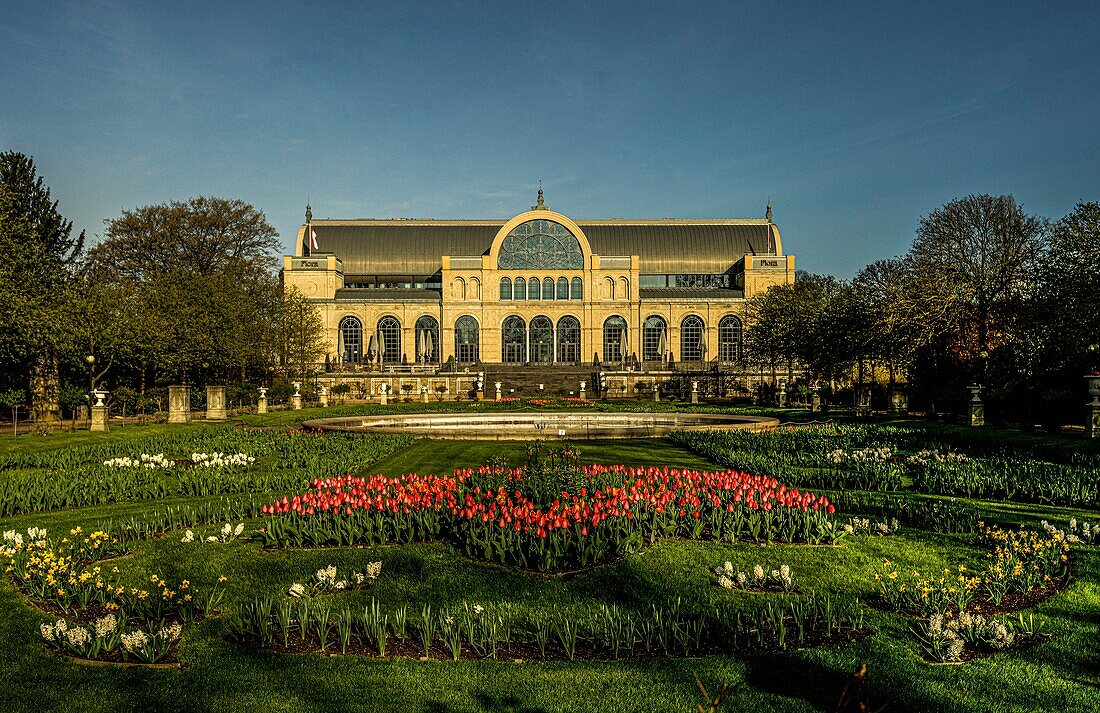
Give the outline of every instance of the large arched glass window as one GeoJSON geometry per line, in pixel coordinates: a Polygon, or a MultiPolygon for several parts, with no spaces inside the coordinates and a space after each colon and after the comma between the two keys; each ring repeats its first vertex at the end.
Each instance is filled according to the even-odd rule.
{"type": "Polygon", "coordinates": [[[620,363],[625,360],[628,344],[627,322],[622,316],[611,316],[606,319],[603,325],[603,361],[607,363],[620,363]]]}
{"type": "Polygon", "coordinates": [[[528,281],[528,300],[540,300],[540,289],[541,283],[538,277],[531,277],[528,281]]]}
{"type": "Polygon", "coordinates": [[[526,297],[526,283],[525,279],[521,277],[517,277],[514,281],[513,286],[513,295],[515,300],[524,300],[526,297]]]}
{"type": "Polygon", "coordinates": [[[642,342],[643,352],[643,361],[652,362],[664,362],[668,350],[667,327],[665,320],[661,316],[654,315],[647,318],[643,324],[642,342]]]}
{"type": "Polygon", "coordinates": [[[381,363],[388,363],[393,364],[402,362],[402,334],[400,322],[395,317],[387,316],[379,320],[376,333],[377,343],[377,354],[380,358],[381,363]]]}
{"type": "Polygon", "coordinates": [[[545,364],[552,362],[554,353],[554,334],[553,323],[547,316],[538,316],[531,319],[529,331],[529,347],[530,361],[534,363],[545,364]]]}
{"type": "Polygon", "coordinates": [[[339,324],[338,333],[338,352],[341,362],[354,364],[362,361],[362,325],[360,320],[352,315],[343,318],[339,324]]]}
{"type": "Polygon", "coordinates": [[[526,350],[527,338],[525,321],[521,317],[514,315],[506,318],[502,325],[501,341],[502,347],[502,362],[507,363],[513,363],[520,364],[526,362],[526,350]]]}
{"type": "Polygon", "coordinates": [[[512,283],[509,277],[503,277],[500,281],[500,285],[499,300],[512,300],[512,283]]]}
{"type": "Polygon", "coordinates": [[[580,349],[581,333],[579,320],[575,317],[567,315],[559,319],[557,324],[556,335],[557,354],[556,361],[560,363],[573,364],[579,362],[581,353],[580,349]]]}
{"type": "Polygon", "coordinates": [[[498,269],[583,269],[583,259],[579,241],[569,230],[559,223],[541,219],[526,222],[515,227],[503,240],[498,257],[498,269]]]}
{"type": "Polygon", "coordinates": [[[417,320],[415,326],[415,332],[417,363],[439,363],[440,347],[440,336],[439,323],[433,316],[424,315],[417,320]]]}
{"type": "Polygon", "coordinates": [[[455,359],[461,363],[473,363],[479,361],[479,326],[477,321],[474,317],[467,315],[459,318],[455,324],[455,359]]]}
{"type": "Polygon", "coordinates": [[[728,363],[739,362],[742,357],[742,321],[734,315],[727,315],[720,320],[718,328],[718,348],[720,361],[728,363]]]}
{"type": "Polygon", "coordinates": [[[705,326],[703,321],[699,316],[689,315],[682,320],[680,327],[680,361],[695,362],[703,361],[706,354],[705,333],[705,326]]]}
{"type": "Polygon", "coordinates": [[[552,277],[546,277],[543,281],[543,300],[550,300],[554,298],[555,282],[552,277]]]}
{"type": "Polygon", "coordinates": [[[580,277],[574,277],[571,282],[570,299],[575,300],[581,300],[583,297],[583,283],[580,277]]]}

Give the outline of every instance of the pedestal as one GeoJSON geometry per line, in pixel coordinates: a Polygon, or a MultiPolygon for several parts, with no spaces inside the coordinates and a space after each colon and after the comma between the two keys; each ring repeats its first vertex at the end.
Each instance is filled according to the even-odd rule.
{"type": "Polygon", "coordinates": [[[264,414],[268,413],[268,401],[266,396],[267,388],[261,387],[259,389],[259,395],[257,405],[257,414],[264,414]]]}
{"type": "Polygon", "coordinates": [[[975,385],[967,387],[970,392],[972,397],[968,405],[969,417],[969,426],[976,427],[984,426],[985,422],[984,413],[984,404],[979,396],[982,389],[981,385],[975,385]]]}
{"type": "Polygon", "coordinates": [[[819,393],[815,390],[811,397],[811,413],[819,413],[821,410],[821,397],[819,393]]]}
{"type": "Polygon", "coordinates": [[[1086,434],[1088,438],[1100,438],[1100,404],[1090,404],[1088,407],[1088,421],[1086,425],[1086,434]]]}
{"type": "Polygon", "coordinates": [[[890,391],[889,398],[889,414],[892,416],[903,416],[907,415],[908,409],[908,396],[907,392],[899,388],[895,388],[890,391]]]}
{"type": "Polygon", "coordinates": [[[108,418],[108,407],[104,405],[102,406],[92,406],[91,410],[90,431],[97,432],[104,432],[109,431],[108,418]]]}
{"type": "Polygon", "coordinates": [[[318,394],[320,406],[324,408],[329,406],[329,395],[327,387],[321,386],[318,394]]]}
{"type": "Polygon", "coordinates": [[[422,387],[421,392],[421,403],[428,403],[428,392],[426,387],[422,387]]]}
{"type": "Polygon", "coordinates": [[[871,389],[867,386],[860,386],[857,391],[856,416],[863,418],[870,417],[871,413],[871,389]]]}
{"type": "Polygon", "coordinates": [[[207,400],[206,407],[206,420],[226,420],[226,407],[225,400],[226,386],[206,386],[206,393],[207,400]]]}
{"type": "Polygon", "coordinates": [[[582,387],[578,393],[579,400],[583,401],[586,400],[586,392],[583,387],[582,387]]]}
{"type": "Polygon", "coordinates": [[[290,397],[290,402],[292,410],[302,410],[302,398],[300,394],[295,394],[290,397]]]}
{"type": "Polygon", "coordinates": [[[778,406],[781,408],[786,408],[788,403],[788,396],[785,387],[781,387],[781,388],[778,394],[778,406]]]}
{"type": "Polygon", "coordinates": [[[191,422],[190,398],[190,386],[169,386],[169,410],[168,423],[187,423],[191,422]]]}

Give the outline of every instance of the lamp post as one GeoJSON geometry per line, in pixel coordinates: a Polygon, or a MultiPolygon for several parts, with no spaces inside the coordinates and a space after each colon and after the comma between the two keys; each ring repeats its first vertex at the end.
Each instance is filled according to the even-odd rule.
{"type": "Polygon", "coordinates": [[[90,386],[89,391],[91,392],[95,391],[95,380],[94,373],[95,355],[90,354],[85,357],[86,364],[88,364],[89,372],[89,382],[90,386]]]}

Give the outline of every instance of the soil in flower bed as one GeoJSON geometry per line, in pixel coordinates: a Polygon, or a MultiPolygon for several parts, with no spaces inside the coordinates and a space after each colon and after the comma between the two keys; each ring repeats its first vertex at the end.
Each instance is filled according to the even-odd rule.
{"type": "MultiPolygon", "coordinates": [[[[1036,606],[1065,590],[1071,581],[1071,575],[1066,575],[1053,581],[1050,586],[1034,589],[1024,593],[1007,593],[1002,599],[1000,605],[995,605],[983,596],[975,596],[967,610],[973,613],[979,613],[987,617],[1016,613],[1036,606]]],[[[870,605],[879,610],[913,618],[922,619],[926,617],[919,612],[907,609],[897,610],[889,606],[879,594],[870,598],[870,605]]],[[[957,613],[953,607],[950,612],[957,613]]]]}
{"type": "Polygon", "coordinates": [[[1002,653],[1026,650],[1040,645],[1052,639],[1054,635],[1048,634],[1040,634],[1027,638],[1018,637],[1016,641],[1010,646],[998,650],[986,649],[974,649],[968,648],[964,649],[959,661],[936,661],[925,658],[925,662],[931,665],[961,665],[985,659],[1002,653]]]}
{"type": "MultiPolygon", "coordinates": [[[[354,638],[347,646],[346,653],[342,653],[339,640],[331,636],[323,652],[316,634],[312,632],[303,640],[299,634],[292,634],[286,646],[276,626],[274,641],[268,645],[255,647],[266,651],[302,655],[309,654],[361,656],[371,658],[404,658],[426,660],[451,661],[454,655],[442,644],[434,643],[426,657],[423,646],[413,638],[400,639],[390,636],[387,640],[385,656],[379,656],[377,646],[354,638]]],[[[809,632],[801,643],[797,643],[794,634],[788,636],[786,649],[780,646],[778,639],[766,636],[762,643],[735,650],[706,644],[688,658],[736,654],[751,655],[803,650],[831,645],[843,645],[860,641],[877,632],[873,628],[865,627],[861,629],[837,631],[827,638],[823,633],[809,632]]],[[[482,654],[464,647],[460,655],[460,661],[493,660],[522,662],[565,661],[570,659],[563,647],[555,640],[548,643],[544,657],[537,644],[529,642],[512,642],[507,646],[498,646],[495,657],[489,652],[482,654]]],[[[574,659],[586,661],[607,661],[627,659],[646,660],[685,658],[682,653],[664,653],[657,647],[647,651],[642,643],[636,644],[632,654],[624,644],[617,658],[607,649],[594,647],[578,640],[574,659]]],[[[246,645],[253,646],[255,642],[246,642],[246,645]]]]}
{"type": "MultiPolygon", "coordinates": [[[[154,669],[181,668],[185,667],[178,659],[179,641],[172,645],[168,653],[154,664],[146,663],[132,659],[126,660],[122,657],[121,646],[110,652],[103,653],[95,659],[90,659],[66,654],[62,654],[63,658],[80,664],[116,666],[126,668],[150,668],[154,669]]],[[[57,652],[52,649],[46,649],[53,654],[57,652]]]]}

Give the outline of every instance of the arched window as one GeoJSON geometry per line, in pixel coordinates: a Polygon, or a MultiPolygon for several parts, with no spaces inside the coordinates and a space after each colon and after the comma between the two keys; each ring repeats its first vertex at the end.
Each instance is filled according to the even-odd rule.
{"type": "Polygon", "coordinates": [[[551,363],[554,355],[554,336],[553,323],[547,316],[538,316],[531,319],[529,331],[529,352],[531,362],[541,364],[551,363]]]}
{"type": "Polygon", "coordinates": [[[615,282],[614,278],[609,277],[604,279],[604,295],[607,300],[615,300],[615,282]]]}
{"type": "Polygon", "coordinates": [[[628,344],[627,322],[622,316],[611,316],[606,319],[603,325],[603,361],[607,363],[620,363],[625,360],[628,344]]]}
{"type": "Polygon", "coordinates": [[[703,361],[706,355],[705,332],[705,326],[703,321],[699,316],[689,315],[682,320],[680,327],[680,361],[695,362],[703,361]]]}
{"type": "Polygon", "coordinates": [[[569,282],[567,278],[563,277],[559,277],[557,283],[557,293],[556,298],[559,300],[569,300],[569,282]]]}
{"type": "Polygon", "coordinates": [[[403,358],[402,345],[402,334],[400,322],[395,317],[387,316],[379,320],[376,333],[377,345],[377,356],[380,356],[380,362],[392,364],[401,363],[403,358]]]}
{"type": "Polygon", "coordinates": [[[352,315],[343,318],[339,324],[338,333],[338,352],[341,362],[354,364],[362,361],[362,325],[360,320],[352,315]]]}
{"type": "Polygon", "coordinates": [[[560,363],[573,364],[580,360],[580,345],[581,337],[580,322],[576,317],[567,315],[559,319],[557,324],[556,337],[557,352],[556,361],[560,363]]]}
{"type": "Polygon", "coordinates": [[[624,300],[630,300],[630,294],[629,283],[626,277],[620,277],[619,281],[618,298],[624,300]]]}
{"type": "Polygon", "coordinates": [[[581,300],[583,297],[583,283],[580,277],[575,277],[571,279],[570,299],[575,300],[581,300]]]}
{"type": "Polygon", "coordinates": [[[569,230],[559,223],[543,219],[537,219],[520,224],[510,231],[501,244],[498,260],[498,269],[582,269],[584,265],[579,241],[569,230]]]}
{"type": "Polygon", "coordinates": [[[539,278],[535,277],[531,277],[528,281],[528,300],[540,300],[540,286],[541,284],[539,278]]]}
{"type": "Polygon", "coordinates": [[[555,283],[553,277],[546,277],[543,281],[543,300],[550,300],[554,298],[555,283]]]}
{"type": "Polygon", "coordinates": [[[473,363],[479,361],[479,328],[477,320],[470,315],[459,317],[455,324],[455,359],[461,363],[473,363]]]}
{"type": "Polygon", "coordinates": [[[524,300],[526,297],[526,283],[525,279],[521,277],[517,277],[514,281],[513,286],[513,295],[515,300],[524,300]]]}
{"type": "Polygon", "coordinates": [[[466,300],[466,282],[461,278],[455,278],[452,282],[451,298],[458,300],[466,300]]]}
{"type": "Polygon", "coordinates": [[[642,337],[643,361],[652,362],[661,362],[665,361],[668,350],[667,325],[662,317],[655,315],[649,317],[644,321],[642,337]]]}
{"type": "Polygon", "coordinates": [[[440,363],[440,336],[439,323],[433,316],[424,315],[417,320],[415,326],[415,332],[417,363],[440,363]]]}
{"type": "Polygon", "coordinates": [[[726,315],[720,320],[718,328],[718,340],[719,360],[726,363],[739,362],[742,357],[742,321],[734,315],[726,315]]]}
{"type": "Polygon", "coordinates": [[[503,277],[500,281],[500,287],[499,300],[512,300],[512,283],[509,277],[503,277]]]}
{"type": "Polygon", "coordinates": [[[526,348],[527,338],[525,321],[521,317],[514,315],[506,318],[502,325],[501,343],[502,347],[502,362],[507,363],[521,364],[526,362],[526,348]]]}
{"type": "Polygon", "coordinates": [[[481,300],[481,283],[479,279],[475,277],[471,277],[468,282],[467,298],[473,300],[481,300]]]}

